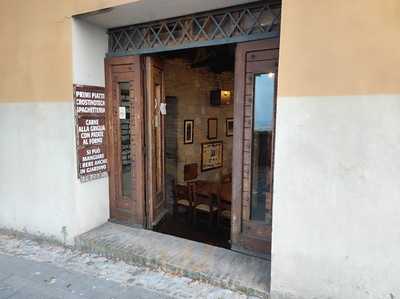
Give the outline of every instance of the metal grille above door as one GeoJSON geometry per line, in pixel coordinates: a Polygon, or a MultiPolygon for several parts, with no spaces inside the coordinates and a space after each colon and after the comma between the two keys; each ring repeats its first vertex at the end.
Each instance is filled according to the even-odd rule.
{"type": "Polygon", "coordinates": [[[109,56],[118,56],[148,53],[180,49],[233,43],[253,40],[277,37],[279,36],[281,5],[280,1],[262,1],[245,5],[233,7],[165,20],[142,24],[133,25],[109,30],[109,56]]]}

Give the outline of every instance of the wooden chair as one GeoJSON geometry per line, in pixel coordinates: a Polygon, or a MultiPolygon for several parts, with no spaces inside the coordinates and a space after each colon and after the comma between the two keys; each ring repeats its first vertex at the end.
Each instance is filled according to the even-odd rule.
{"type": "Polygon", "coordinates": [[[232,181],[232,174],[230,173],[228,174],[222,175],[221,177],[221,181],[222,185],[224,183],[231,183],[232,181]]]}
{"type": "Polygon", "coordinates": [[[175,181],[173,181],[173,192],[174,197],[173,212],[174,216],[178,215],[179,207],[183,207],[189,219],[190,220],[192,216],[192,208],[193,210],[192,198],[189,192],[188,186],[184,185],[175,184],[175,181]]]}
{"type": "Polygon", "coordinates": [[[208,225],[211,230],[212,226],[214,217],[218,209],[218,206],[214,197],[212,193],[208,190],[207,185],[200,182],[193,182],[189,184],[189,191],[192,195],[193,203],[193,213],[194,223],[197,223],[198,219],[198,213],[201,212],[208,214],[208,225]]]}

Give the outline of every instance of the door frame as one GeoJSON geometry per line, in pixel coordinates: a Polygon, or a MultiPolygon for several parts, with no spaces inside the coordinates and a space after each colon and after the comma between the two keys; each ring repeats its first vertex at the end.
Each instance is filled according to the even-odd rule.
{"type": "MultiPolygon", "coordinates": [[[[253,84],[253,78],[250,80],[246,75],[246,56],[250,47],[252,52],[275,49],[279,50],[279,38],[274,38],[255,41],[251,41],[237,44],[235,56],[235,83],[234,116],[233,161],[235,161],[232,166],[232,204],[231,231],[232,249],[265,258],[270,252],[270,247],[272,240],[272,224],[267,228],[263,222],[250,220],[251,198],[251,181],[252,171],[251,163],[245,167],[245,161],[251,161],[252,151],[246,151],[245,147],[251,149],[252,145],[245,138],[252,140],[252,133],[248,137],[249,134],[246,128],[250,127],[252,131],[253,124],[246,123],[245,117],[250,115],[253,122],[253,103],[254,95],[250,96],[246,94],[246,85],[253,84]],[[260,236],[266,234],[267,239],[267,243],[256,237],[250,237],[245,230],[255,232],[255,234],[260,236]],[[244,180],[245,175],[248,179],[244,180]]],[[[272,138],[271,143],[272,148],[271,159],[271,164],[272,174],[269,180],[271,187],[271,191],[270,198],[267,198],[266,203],[272,214],[273,190],[273,178],[275,147],[275,138],[277,95],[277,79],[278,67],[275,76],[276,80],[274,101],[272,138]]]]}
{"type": "Polygon", "coordinates": [[[143,82],[142,73],[140,69],[140,56],[125,56],[123,57],[111,57],[105,59],[106,99],[107,146],[106,147],[109,166],[109,186],[110,208],[110,215],[111,219],[125,224],[143,227],[145,224],[145,210],[144,201],[139,199],[144,198],[145,193],[144,182],[144,134],[143,121],[144,117],[143,100],[143,82]],[[130,198],[125,198],[133,202],[132,206],[127,206],[126,210],[121,209],[116,203],[121,200],[121,175],[120,148],[119,117],[119,96],[114,87],[119,82],[128,82],[133,82],[131,100],[131,109],[136,109],[130,113],[131,129],[134,125],[135,129],[131,134],[131,142],[132,184],[133,188],[130,198]],[[141,142],[142,146],[138,146],[141,142]]]}
{"type": "Polygon", "coordinates": [[[159,175],[155,170],[155,163],[158,163],[153,158],[153,151],[156,150],[153,142],[157,137],[152,135],[154,134],[153,127],[154,121],[153,108],[155,94],[154,85],[154,68],[158,69],[160,76],[160,103],[165,103],[165,97],[164,74],[162,64],[158,57],[143,55],[141,57],[143,65],[143,72],[144,84],[143,84],[145,119],[144,123],[145,135],[145,163],[146,167],[145,178],[145,183],[146,195],[144,200],[146,209],[146,228],[151,229],[163,218],[167,211],[162,211],[159,215],[155,215],[155,211],[159,208],[157,200],[157,196],[162,196],[161,202],[165,204],[166,197],[165,178],[165,116],[160,113],[159,123],[160,127],[161,141],[159,146],[161,147],[161,179],[160,177],[162,190],[157,194],[156,186],[157,182],[157,175],[159,175]]]}
{"type": "MultiPolygon", "coordinates": [[[[135,88],[138,92],[135,103],[140,111],[135,118],[135,123],[140,125],[140,139],[143,145],[135,147],[136,153],[143,158],[136,161],[137,167],[136,173],[137,177],[136,183],[141,186],[135,195],[138,199],[135,206],[138,222],[141,226],[151,228],[152,224],[149,221],[149,214],[148,193],[152,190],[147,186],[147,179],[150,178],[147,170],[151,156],[149,153],[151,146],[148,142],[149,127],[147,123],[148,119],[148,103],[145,92],[151,83],[146,80],[146,74],[148,66],[146,62],[146,56],[126,56],[106,58],[106,91],[109,99],[113,99],[112,94],[112,83],[114,79],[111,72],[111,66],[128,64],[139,66],[139,71],[135,77],[135,88]]],[[[238,78],[243,78],[246,71],[244,61],[246,53],[245,48],[240,44],[236,44],[236,57],[241,57],[235,60],[234,83],[234,118],[233,151],[232,176],[231,236],[232,244],[240,244],[247,237],[243,233],[243,187],[243,154],[244,142],[243,144],[245,104],[245,80],[238,80],[238,78]]],[[[273,38],[254,41],[249,41],[241,44],[252,44],[256,49],[265,50],[266,44],[270,45],[266,49],[275,48],[279,49],[279,38],[273,38]]],[[[112,141],[114,126],[110,120],[117,112],[112,101],[107,101],[108,109],[107,115],[108,133],[108,140],[112,141]]],[[[272,170],[274,167],[275,125],[272,134],[272,170]]],[[[109,155],[108,157],[112,159],[114,150],[110,141],[107,147],[109,155]]],[[[111,197],[114,196],[115,189],[110,178],[110,203],[112,203],[111,197]]],[[[257,224],[247,222],[245,225],[257,230],[257,224]]],[[[232,250],[247,251],[239,246],[232,245],[232,250]]],[[[275,122],[277,95],[275,91],[274,122],[275,122]]],[[[272,224],[268,232],[270,237],[272,233],[272,224]]],[[[110,176],[112,176],[112,166],[110,162],[110,176]]],[[[162,179],[165,183],[165,172],[162,179]]],[[[269,203],[272,208],[272,197],[269,203]]],[[[273,174],[271,180],[273,183],[273,174]]]]}

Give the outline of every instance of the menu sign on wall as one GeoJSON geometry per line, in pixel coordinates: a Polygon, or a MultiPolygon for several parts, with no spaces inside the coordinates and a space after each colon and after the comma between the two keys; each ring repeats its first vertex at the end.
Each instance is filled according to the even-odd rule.
{"type": "Polygon", "coordinates": [[[78,175],[81,182],[85,182],[107,176],[107,162],[105,141],[106,131],[106,125],[105,118],[106,114],[105,91],[103,87],[80,85],[74,85],[74,93],[76,128],[78,175]]]}

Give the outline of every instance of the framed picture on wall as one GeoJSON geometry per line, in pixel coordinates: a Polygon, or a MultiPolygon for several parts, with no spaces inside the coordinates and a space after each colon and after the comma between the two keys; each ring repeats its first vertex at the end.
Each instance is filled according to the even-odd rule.
{"type": "Polygon", "coordinates": [[[226,121],[226,136],[228,137],[233,136],[233,132],[234,122],[233,118],[227,118],[226,121]]]}
{"type": "Polygon", "coordinates": [[[184,120],[184,144],[192,144],[194,139],[194,120],[184,120]]]}
{"type": "Polygon", "coordinates": [[[207,138],[211,140],[212,139],[216,139],[218,136],[218,119],[216,118],[209,118],[208,121],[207,138]]]}
{"type": "Polygon", "coordinates": [[[218,168],[221,168],[223,165],[223,142],[221,141],[214,141],[216,142],[212,142],[202,143],[201,150],[201,170],[202,172],[218,168]]]}

